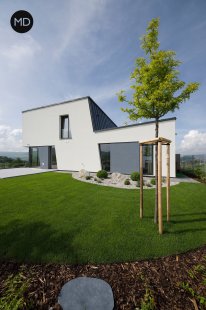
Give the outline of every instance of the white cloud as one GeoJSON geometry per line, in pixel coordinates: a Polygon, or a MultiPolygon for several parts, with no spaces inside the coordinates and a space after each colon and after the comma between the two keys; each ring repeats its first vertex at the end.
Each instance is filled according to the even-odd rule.
{"type": "Polygon", "coordinates": [[[0,125],[0,151],[22,151],[26,150],[22,147],[22,129],[13,129],[9,126],[4,125],[0,125]]]}
{"type": "Polygon", "coordinates": [[[10,65],[8,66],[12,68],[21,67],[23,62],[24,66],[26,61],[31,61],[34,56],[39,52],[41,51],[41,47],[39,43],[32,38],[32,37],[28,35],[25,37],[17,43],[17,42],[12,44],[10,43],[0,49],[0,57],[1,55],[6,62],[10,65]]]}
{"type": "Polygon", "coordinates": [[[197,130],[191,130],[186,134],[185,134],[180,144],[180,152],[184,154],[206,154],[206,132],[201,132],[197,130]]]}
{"type": "Polygon", "coordinates": [[[65,8],[65,11],[67,18],[65,18],[64,27],[64,31],[61,37],[61,41],[59,45],[55,51],[54,49],[54,55],[57,57],[61,57],[62,53],[69,51],[74,57],[78,53],[85,53],[89,47],[90,52],[93,45],[92,41],[88,41],[94,33],[94,32],[98,30],[100,26],[99,22],[103,18],[104,14],[104,9],[107,1],[93,0],[87,0],[89,1],[82,0],[76,1],[74,0],[69,2],[65,8]]]}

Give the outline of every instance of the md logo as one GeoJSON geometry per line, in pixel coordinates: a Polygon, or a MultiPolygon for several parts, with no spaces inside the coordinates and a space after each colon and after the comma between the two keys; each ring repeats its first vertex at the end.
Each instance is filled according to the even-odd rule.
{"type": "Polygon", "coordinates": [[[32,28],[33,24],[33,19],[32,15],[29,12],[22,10],[15,12],[12,16],[10,21],[11,25],[11,26],[15,31],[19,33],[23,33],[27,32],[32,28]]]}

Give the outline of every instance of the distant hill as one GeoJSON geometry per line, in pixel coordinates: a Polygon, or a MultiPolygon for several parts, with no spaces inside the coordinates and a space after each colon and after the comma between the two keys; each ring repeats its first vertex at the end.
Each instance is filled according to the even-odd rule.
{"type": "Polygon", "coordinates": [[[0,152],[0,156],[4,156],[15,159],[15,158],[19,158],[23,160],[27,160],[28,162],[28,152],[0,152]]]}
{"type": "Polygon", "coordinates": [[[206,162],[206,154],[201,154],[197,155],[183,155],[181,156],[181,160],[188,161],[195,160],[197,160],[201,161],[206,162]]]}

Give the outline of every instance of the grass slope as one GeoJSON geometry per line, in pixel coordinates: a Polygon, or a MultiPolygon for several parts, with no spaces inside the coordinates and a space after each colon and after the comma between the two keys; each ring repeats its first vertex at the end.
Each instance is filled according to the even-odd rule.
{"type": "MultiPolygon", "coordinates": [[[[172,215],[170,224],[164,223],[165,233],[159,237],[157,228],[153,222],[154,197],[155,191],[152,189],[144,191],[145,217],[141,222],[139,216],[139,190],[126,190],[89,184],[72,179],[71,175],[58,173],[46,173],[44,174],[27,176],[0,180],[0,260],[11,259],[23,262],[61,262],[74,263],[130,261],[161,256],[185,251],[205,244],[206,238],[206,186],[202,184],[190,184],[184,183],[171,187],[171,201],[172,215]]],[[[163,189],[164,213],[165,222],[165,189],[163,189]]]]}

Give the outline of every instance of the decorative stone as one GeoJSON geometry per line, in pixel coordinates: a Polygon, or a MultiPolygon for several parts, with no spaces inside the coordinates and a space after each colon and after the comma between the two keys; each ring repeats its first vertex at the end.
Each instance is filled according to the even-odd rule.
{"type": "Polygon", "coordinates": [[[101,183],[102,183],[102,179],[96,176],[94,179],[96,182],[101,183]]]}
{"type": "Polygon", "coordinates": [[[101,279],[85,277],[79,277],[66,283],[62,288],[60,294],[58,298],[58,302],[64,310],[87,310],[85,309],[92,310],[112,310],[114,307],[114,302],[112,290],[109,284],[101,279]]]}
{"type": "Polygon", "coordinates": [[[124,182],[124,181],[127,177],[127,176],[120,174],[122,173],[115,172],[111,174],[111,182],[116,184],[117,183],[124,182]]]}
{"type": "Polygon", "coordinates": [[[82,178],[86,178],[84,177],[89,176],[89,172],[84,169],[81,169],[79,172],[79,177],[82,178]]]}

